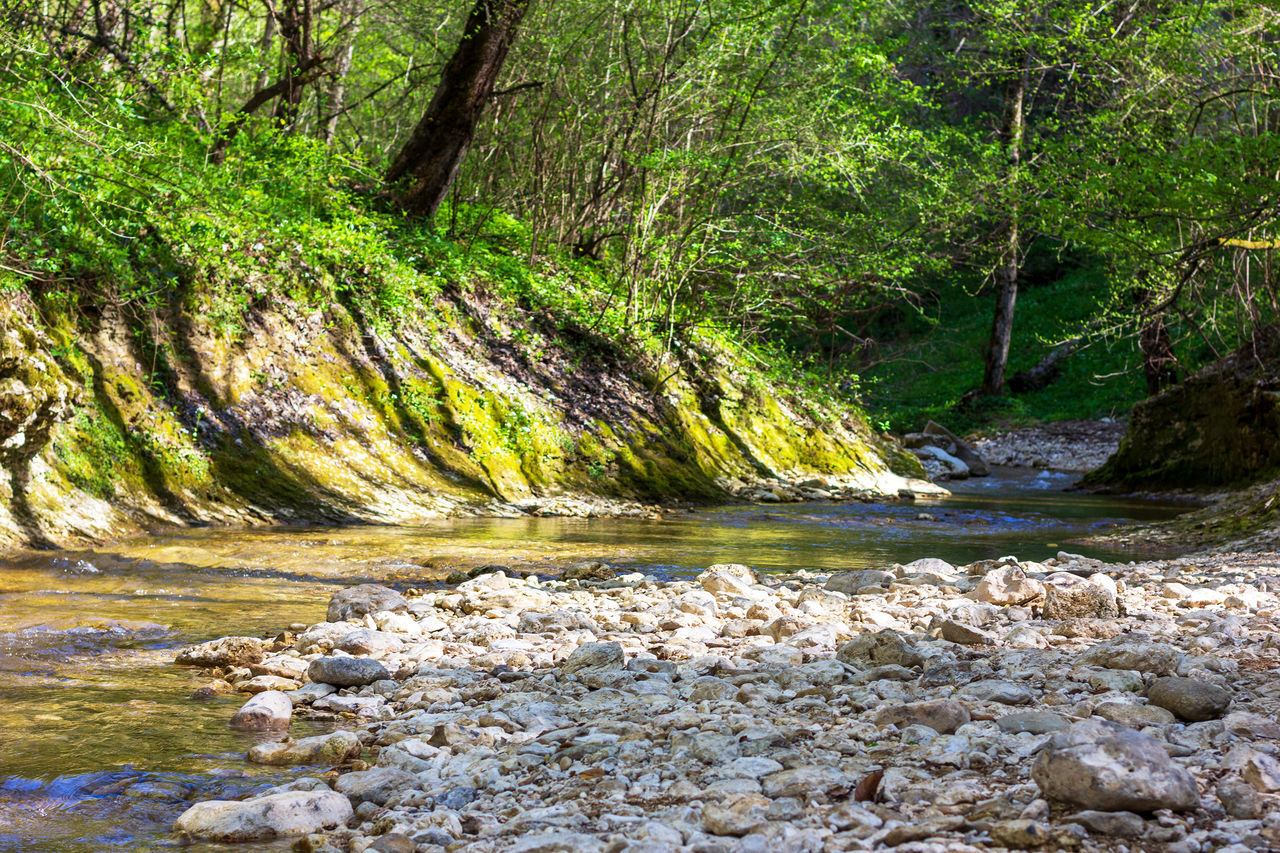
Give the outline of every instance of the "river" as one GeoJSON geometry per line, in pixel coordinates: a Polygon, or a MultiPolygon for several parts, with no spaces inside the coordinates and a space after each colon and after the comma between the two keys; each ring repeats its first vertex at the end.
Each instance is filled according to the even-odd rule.
{"type": "MultiPolygon", "coordinates": [[[[695,573],[715,562],[744,562],[768,572],[873,568],[933,555],[958,564],[1010,554],[1042,560],[1063,549],[1109,560],[1130,560],[1136,555],[1072,545],[1075,540],[1125,521],[1165,519],[1188,507],[1061,491],[1070,478],[1023,470],[958,484],[951,498],[880,504],[847,503],[717,507],[672,514],[660,520],[535,518],[446,520],[418,527],[187,529],[82,551],[16,553],[0,558],[0,846],[0,853],[88,853],[102,850],[141,851],[178,847],[168,827],[191,799],[233,798],[307,772],[255,768],[242,761],[255,736],[230,731],[226,724],[242,698],[197,702],[188,697],[204,681],[199,673],[171,665],[176,645],[232,634],[275,634],[293,624],[322,621],[329,596],[338,588],[374,580],[402,588],[438,583],[450,570],[494,563],[526,571],[554,571],[587,558],[666,577],[695,573]]],[[[288,850],[283,843],[235,846],[238,851],[288,850]]]]}

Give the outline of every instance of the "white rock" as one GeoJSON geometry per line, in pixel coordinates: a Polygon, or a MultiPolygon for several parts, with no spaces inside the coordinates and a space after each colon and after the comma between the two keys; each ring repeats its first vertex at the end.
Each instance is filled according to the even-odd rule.
{"type": "Polygon", "coordinates": [[[340,793],[326,791],[301,791],[272,794],[243,801],[206,801],[193,805],[176,820],[175,829],[197,839],[226,843],[257,841],[299,836],[344,826],[354,813],[350,801],[340,793]]]}

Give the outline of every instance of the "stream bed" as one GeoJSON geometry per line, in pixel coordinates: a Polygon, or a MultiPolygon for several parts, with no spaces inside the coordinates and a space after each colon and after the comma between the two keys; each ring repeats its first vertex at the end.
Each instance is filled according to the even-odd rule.
{"type": "MultiPolygon", "coordinates": [[[[1073,541],[1124,522],[1164,520],[1188,506],[1061,491],[1071,478],[1018,469],[955,485],[952,497],[907,503],[819,503],[714,507],[669,515],[659,520],[543,518],[445,520],[417,527],[186,529],[86,551],[13,553],[0,558],[0,851],[87,853],[100,850],[145,851],[179,847],[169,827],[191,800],[239,797],[309,771],[253,767],[242,756],[258,736],[232,731],[226,725],[243,696],[197,702],[190,693],[208,679],[172,664],[175,646],[229,634],[268,635],[323,619],[328,598],[340,587],[377,581],[401,588],[436,584],[452,570],[492,564],[524,571],[555,571],[589,558],[667,578],[694,574],[712,563],[743,562],[767,572],[872,568],[932,555],[959,564],[1011,554],[1041,560],[1065,550],[1114,561],[1159,556],[1076,546],[1073,541]]],[[[289,842],[183,848],[188,850],[287,851],[289,842]]],[[[295,724],[294,737],[313,733],[295,724]]]]}

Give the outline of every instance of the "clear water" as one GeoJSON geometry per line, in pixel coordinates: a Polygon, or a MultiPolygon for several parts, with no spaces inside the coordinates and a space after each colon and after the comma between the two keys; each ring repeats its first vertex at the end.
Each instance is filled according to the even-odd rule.
{"type": "MultiPolygon", "coordinates": [[[[138,852],[178,846],[168,827],[190,800],[240,796],[301,772],[258,769],[241,760],[256,736],[229,731],[225,724],[241,700],[231,696],[204,703],[187,698],[203,680],[199,673],[171,665],[174,646],[230,634],[274,634],[292,623],[322,620],[329,596],[338,588],[372,580],[402,587],[435,584],[452,569],[495,563],[525,570],[553,570],[589,558],[666,576],[688,575],[717,562],[744,562],[766,571],[854,569],[935,556],[959,564],[1009,554],[1041,560],[1064,548],[1109,560],[1134,557],[1071,543],[1123,521],[1165,519],[1187,507],[1063,492],[1069,478],[1003,471],[1001,476],[957,484],[953,497],[906,504],[800,504],[711,508],[657,519],[455,519],[417,527],[381,527],[183,530],[94,550],[12,554],[0,559],[0,853],[86,853],[107,848],[138,852]]],[[[288,850],[284,843],[228,847],[241,851],[288,850]]]]}

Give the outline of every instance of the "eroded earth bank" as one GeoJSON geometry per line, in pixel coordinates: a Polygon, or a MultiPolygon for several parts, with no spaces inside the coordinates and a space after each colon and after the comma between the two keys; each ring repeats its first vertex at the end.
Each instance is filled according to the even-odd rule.
{"type": "Polygon", "coordinates": [[[210,671],[209,691],[254,692],[232,724],[278,733],[248,753],[250,763],[310,765],[311,774],[245,801],[197,803],[177,821],[177,831],[194,840],[289,839],[303,851],[811,851],[884,849],[935,851],[1022,849],[1245,851],[1280,846],[1280,762],[1275,758],[1280,692],[1271,672],[1280,660],[1279,577],[1272,554],[1110,565],[1062,552],[1042,562],[1004,558],[955,567],[934,558],[878,570],[762,576],[742,565],[715,565],[693,579],[665,582],[588,563],[553,581],[486,572],[448,589],[402,595],[372,584],[335,594],[325,621],[270,640],[230,638],[185,649],[178,660],[210,671]],[[286,732],[304,719],[338,726],[332,734],[290,739],[286,732]]]}

